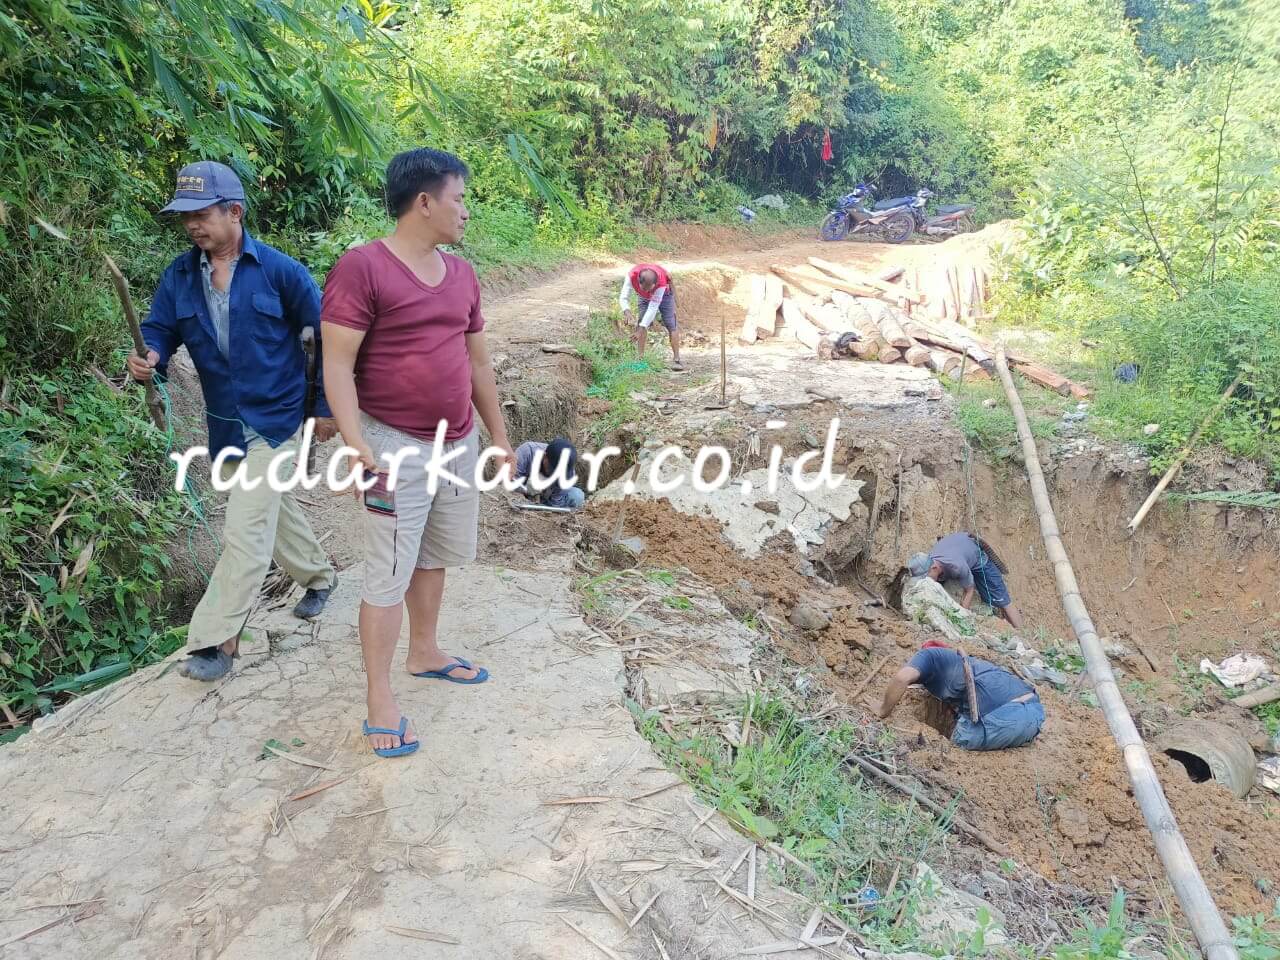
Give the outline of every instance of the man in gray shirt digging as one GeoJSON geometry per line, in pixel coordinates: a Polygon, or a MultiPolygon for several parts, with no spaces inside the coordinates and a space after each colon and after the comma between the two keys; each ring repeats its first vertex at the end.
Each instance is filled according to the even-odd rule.
{"type": "Polygon", "coordinates": [[[986,544],[967,532],[956,532],[940,539],[929,553],[917,553],[910,558],[906,567],[913,577],[928,577],[938,582],[957,581],[965,591],[960,604],[969,610],[976,589],[984,601],[997,611],[1015,628],[1020,628],[1023,622],[1020,613],[1014,605],[1002,575],[1003,565],[986,544]]]}

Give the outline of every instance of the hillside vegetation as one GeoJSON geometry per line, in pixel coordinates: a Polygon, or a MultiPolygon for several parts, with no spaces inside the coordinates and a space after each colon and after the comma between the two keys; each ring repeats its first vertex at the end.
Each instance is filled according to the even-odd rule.
{"type": "Polygon", "coordinates": [[[198,517],[197,502],[167,491],[166,438],[149,426],[136,392],[113,393],[93,371],[119,371],[128,339],[99,257],[116,256],[143,302],[182,239],[179,229],[155,219],[179,165],[201,156],[232,162],[251,190],[250,228],[304,261],[320,279],[345,247],[386,229],[378,190],[383,165],[395,150],[424,143],[456,151],[472,166],[473,225],[463,250],[484,269],[567,258],[580,247],[617,245],[638,220],[732,220],[735,206],[766,190],[821,204],[864,178],[888,194],[927,184],[946,200],[973,200],[984,217],[1022,216],[1027,242],[1010,255],[1002,321],[1055,329],[1065,344],[1085,335],[1101,344],[1087,361],[1100,384],[1099,406],[1126,430],[1157,417],[1167,426],[1150,443],[1158,454],[1173,446],[1239,370],[1247,381],[1213,435],[1238,453],[1271,458],[1280,429],[1276,144],[1280,41],[1264,0],[1013,0],[427,0],[415,5],[274,0],[13,0],[0,14],[0,604],[0,702],[15,728],[67,691],[84,690],[174,646],[171,563],[198,517]],[[1124,359],[1141,364],[1138,385],[1114,386],[1108,369],[1124,359]],[[831,131],[835,159],[820,159],[825,132],[831,131]]]}

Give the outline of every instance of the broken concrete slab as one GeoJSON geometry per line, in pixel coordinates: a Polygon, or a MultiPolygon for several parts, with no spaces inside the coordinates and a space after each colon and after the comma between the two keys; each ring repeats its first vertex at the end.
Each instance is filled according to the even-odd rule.
{"type": "Polygon", "coordinates": [[[777,489],[762,509],[749,499],[754,491],[767,490],[770,471],[762,468],[745,473],[739,482],[708,492],[695,491],[688,479],[692,461],[669,458],[660,463],[655,491],[652,474],[653,455],[645,452],[640,459],[640,471],[632,491],[628,492],[629,477],[616,480],[594,496],[599,501],[619,500],[626,496],[668,500],[674,509],[687,515],[712,517],[724,525],[726,538],[749,557],[758,557],[766,542],[779,534],[789,534],[798,550],[806,554],[811,547],[823,543],[832,525],[849,520],[855,505],[859,503],[863,481],[846,477],[832,490],[822,483],[816,491],[797,490],[791,476],[792,461],[784,461],[777,480],[777,489]],[[671,491],[664,488],[679,476],[685,481],[671,491]]]}
{"type": "Polygon", "coordinates": [[[918,862],[915,869],[914,888],[920,899],[914,919],[921,943],[945,950],[954,948],[958,941],[968,941],[981,930],[986,947],[996,946],[1009,942],[1003,929],[1004,917],[1000,911],[982,899],[948,884],[926,863],[918,862]]]}

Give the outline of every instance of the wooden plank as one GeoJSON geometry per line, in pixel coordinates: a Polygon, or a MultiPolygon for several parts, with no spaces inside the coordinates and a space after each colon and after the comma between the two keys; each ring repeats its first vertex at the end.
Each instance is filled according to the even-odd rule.
{"type": "Polygon", "coordinates": [[[810,322],[795,299],[787,298],[783,300],[781,308],[785,319],[785,324],[796,340],[817,353],[820,348],[824,332],[810,322]]]}
{"type": "Polygon", "coordinates": [[[773,264],[771,271],[788,282],[819,292],[838,290],[856,296],[878,298],[883,296],[883,292],[871,287],[848,283],[806,266],[788,267],[773,264]]]}
{"type": "Polygon", "coordinates": [[[1036,364],[1024,363],[1016,365],[1018,372],[1028,379],[1037,384],[1065,396],[1070,395],[1069,379],[1047,368],[1036,364]]]}
{"type": "Polygon", "coordinates": [[[780,320],[780,312],[785,296],[785,291],[781,279],[774,275],[767,275],[765,279],[766,288],[764,301],[756,318],[756,328],[759,336],[768,337],[776,336],[779,332],[780,320]]]}
{"type": "Polygon", "coordinates": [[[748,345],[756,343],[757,338],[756,318],[765,299],[766,285],[765,277],[761,275],[752,275],[750,279],[751,289],[750,299],[747,312],[739,338],[740,342],[748,345]]]}
{"type": "Polygon", "coordinates": [[[857,286],[867,287],[888,295],[895,300],[901,300],[912,303],[922,303],[924,298],[917,292],[910,290],[904,286],[863,274],[851,268],[817,257],[810,257],[806,259],[810,265],[840,281],[857,286]]]}

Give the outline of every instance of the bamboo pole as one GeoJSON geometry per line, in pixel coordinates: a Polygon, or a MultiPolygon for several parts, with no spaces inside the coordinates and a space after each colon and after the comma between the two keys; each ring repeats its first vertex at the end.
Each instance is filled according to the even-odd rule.
{"type": "Polygon", "coordinates": [[[1221,412],[1243,379],[1244,373],[1240,372],[1234,379],[1215,406],[1200,424],[1192,436],[1128,525],[1129,534],[1133,534],[1164,491],[1173,480],[1192,451],[1203,432],[1221,412]]]}
{"type": "Polygon", "coordinates": [[[1207,960],[1239,960],[1238,952],[1198,869],[1165,796],[1147,750],[1120,693],[1111,667],[1084,603],[1055,518],[1030,427],[1007,365],[1003,346],[997,346],[996,366],[1018,429],[1026,469],[1047,555],[1052,563],[1062,603],[1081,648],[1100,705],[1116,743],[1120,748],[1133,791],[1172,887],[1207,960]]]}

